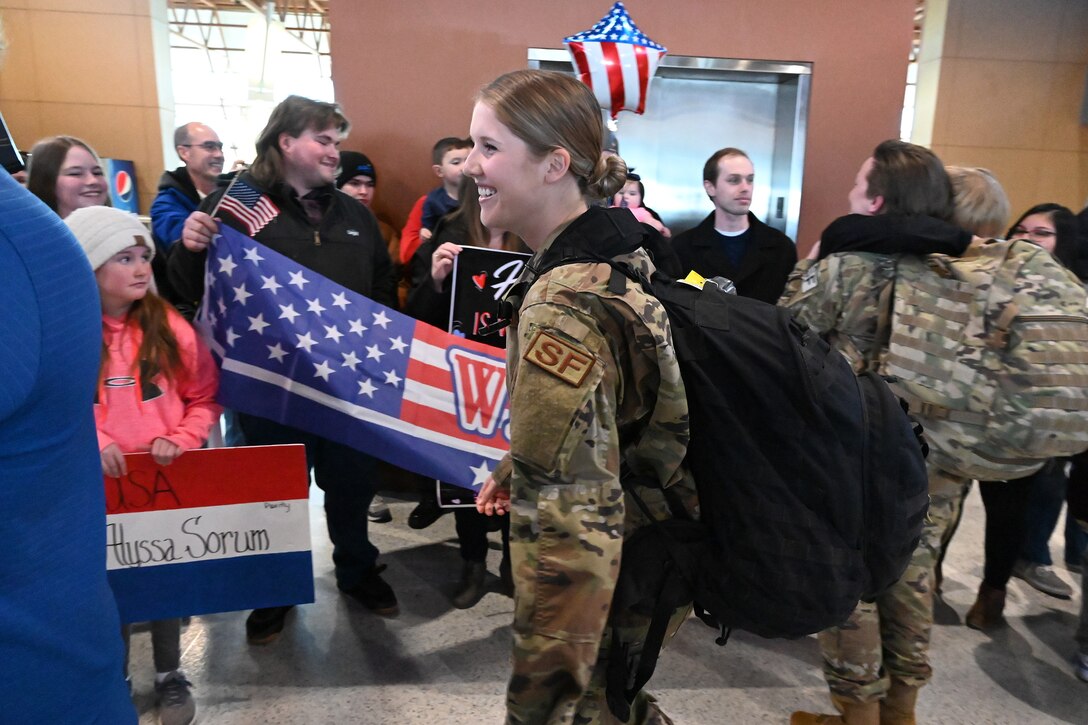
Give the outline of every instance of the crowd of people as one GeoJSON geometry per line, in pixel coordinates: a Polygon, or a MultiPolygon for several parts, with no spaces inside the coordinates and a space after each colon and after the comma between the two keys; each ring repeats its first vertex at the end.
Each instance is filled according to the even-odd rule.
{"type": "MultiPolygon", "coordinates": [[[[44,139],[31,151],[26,193],[6,174],[0,175],[0,255],[23,276],[11,284],[30,299],[42,292],[30,249],[69,276],[48,280],[66,298],[63,325],[41,300],[23,303],[44,317],[27,331],[6,315],[5,332],[33,338],[41,367],[85,363],[89,378],[41,370],[36,379],[13,368],[0,399],[0,452],[56,423],[73,427],[56,452],[4,465],[4,476],[19,468],[28,480],[80,489],[56,493],[78,517],[67,524],[102,531],[101,476],[123,475],[126,452],[147,451],[163,466],[204,443],[222,412],[229,442],[256,445],[301,443],[324,505],[339,591],[378,616],[395,616],[399,606],[367,527],[390,522],[376,458],[335,441],[246,412],[222,411],[215,401],[218,371],[190,322],[205,289],[205,260],[222,223],[355,292],[439,327],[447,326],[453,262],[466,246],[544,254],[551,246],[584,239],[603,248],[625,247],[620,261],[647,274],[728,279],[739,295],[787,307],[844,352],[859,369],[887,343],[877,338],[879,260],[890,255],[964,254],[976,240],[998,237],[1031,241],[1081,278],[1088,274],[1088,217],[1051,202],[1032,206],[1009,227],[1010,206],[998,179],[984,169],[947,167],[927,149],[900,141],[883,142],[861,164],[847,197],[849,210],[799,262],[795,242],[750,211],[757,171],[745,150],[726,146],[708,157],[701,176],[712,210],[696,227],[674,233],[646,204],[646,183],[615,154],[605,153],[599,107],[588,87],[564,74],[517,70],[493,81],[477,95],[467,138],[447,137],[435,143],[431,165],[440,184],[419,198],[401,231],[372,213],[379,175],[367,154],[339,149],[351,126],[337,105],[291,96],[273,110],[248,167],[224,174],[223,141],[200,121],[180,125],[173,138],[181,166],[163,173],[147,226],[108,205],[106,183],[96,150],[73,135],[44,139]],[[240,185],[276,205],[276,219],[258,228],[221,202],[228,185],[240,185]],[[93,445],[81,420],[97,429],[95,471],[72,472],[93,445]]],[[[486,566],[489,532],[502,538],[497,590],[514,597],[512,673],[506,698],[509,723],[612,722],[606,680],[620,652],[638,650],[648,634],[645,614],[611,607],[624,542],[649,523],[647,512],[625,504],[620,471],[654,481],[645,498],[655,519],[698,510],[693,482],[683,463],[690,431],[684,385],[661,306],[639,286],[613,290],[606,264],[582,261],[545,271],[516,303],[507,342],[511,450],[479,492],[476,508],[455,509],[462,570],[450,603],[472,608],[494,584],[486,566]],[[571,379],[541,352],[543,343],[584,364],[587,374],[571,379]]],[[[913,723],[918,692],[932,676],[928,653],[943,552],[955,530],[971,480],[929,463],[929,513],[912,561],[898,582],[873,602],[861,602],[848,621],[818,635],[836,715],[794,712],[792,723],[913,723]]],[[[979,483],[986,511],[985,573],[966,625],[987,632],[1002,626],[1006,584],[1015,575],[1050,596],[1070,598],[1075,591],[1053,568],[1048,543],[1067,499],[1064,562],[1074,572],[1088,564],[1088,456],[1051,460],[1030,477],[979,483]]],[[[134,718],[124,696],[129,625],[121,626],[93,557],[78,563],[80,600],[94,599],[79,625],[57,612],[57,593],[20,592],[26,618],[42,635],[24,644],[30,670],[50,645],[66,652],[46,669],[70,677],[61,662],[89,672],[85,721],[126,722],[134,718]],[[75,638],[50,634],[51,620],[81,631],[75,638]]],[[[151,623],[159,718],[169,725],[192,722],[196,708],[179,656],[180,619],[151,623]]],[[[254,646],[273,643],[290,620],[291,605],[253,610],[245,634],[254,646]]],[[[407,523],[423,529],[441,516],[433,481],[419,481],[419,503],[407,523]]],[[[627,722],[670,723],[649,694],[636,692],[627,722]]],[[[1081,616],[1075,672],[1088,682],[1088,608],[1081,616]]],[[[691,611],[681,606],[672,613],[673,632],[691,611]]]]}

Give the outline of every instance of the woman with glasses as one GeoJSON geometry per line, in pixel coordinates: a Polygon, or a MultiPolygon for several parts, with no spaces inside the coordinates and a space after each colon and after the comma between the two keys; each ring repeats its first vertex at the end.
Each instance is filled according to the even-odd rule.
{"type": "Polygon", "coordinates": [[[1068,208],[1055,203],[1044,203],[1036,205],[1025,211],[1011,227],[1007,235],[1007,239],[1024,239],[1044,248],[1052,254],[1068,268],[1076,272],[1076,265],[1078,254],[1077,231],[1078,227],[1076,218],[1068,208]]]}
{"type": "MultiPolygon", "coordinates": [[[[1072,595],[1072,588],[1054,572],[1048,543],[1057,523],[1067,491],[1066,459],[1053,459],[1032,477],[1033,483],[1026,509],[1026,528],[1018,559],[1013,570],[1013,575],[1024,580],[1034,588],[1051,596],[1066,599],[1072,595]]],[[[1011,239],[1024,239],[1048,250],[1064,265],[1080,275],[1077,265],[1078,257],[1077,219],[1067,207],[1054,203],[1045,203],[1031,207],[1012,225],[1007,236],[1011,239]]],[[[1087,540],[1073,518],[1066,515],[1064,557],[1067,567],[1078,571],[1087,540]]],[[[1082,455],[1073,458],[1073,466],[1084,466],[1082,455]]]]}

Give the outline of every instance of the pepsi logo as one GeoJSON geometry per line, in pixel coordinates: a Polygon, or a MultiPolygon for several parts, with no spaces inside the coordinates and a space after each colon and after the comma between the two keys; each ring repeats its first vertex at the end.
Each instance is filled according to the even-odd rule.
{"type": "Polygon", "coordinates": [[[133,182],[132,177],[126,170],[119,170],[116,174],[113,181],[114,191],[117,197],[122,201],[127,202],[132,198],[133,190],[133,182]]]}

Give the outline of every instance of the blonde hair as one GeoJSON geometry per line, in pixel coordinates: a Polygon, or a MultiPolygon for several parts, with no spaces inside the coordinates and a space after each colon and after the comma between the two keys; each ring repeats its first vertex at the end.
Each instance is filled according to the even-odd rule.
{"type": "Polygon", "coordinates": [[[539,157],[559,148],[565,149],[571,156],[570,169],[584,195],[591,199],[609,198],[626,184],[626,164],[618,156],[602,153],[604,134],[600,108],[592,92],[585,84],[564,73],[534,70],[519,70],[502,75],[479,92],[476,101],[485,103],[494,111],[499,121],[529,146],[530,151],[539,157]]]}
{"type": "Polygon", "coordinates": [[[945,166],[952,183],[954,207],[952,222],[979,237],[998,237],[1004,231],[1011,212],[1011,207],[1007,196],[1001,185],[989,170],[975,167],[945,166]]]}

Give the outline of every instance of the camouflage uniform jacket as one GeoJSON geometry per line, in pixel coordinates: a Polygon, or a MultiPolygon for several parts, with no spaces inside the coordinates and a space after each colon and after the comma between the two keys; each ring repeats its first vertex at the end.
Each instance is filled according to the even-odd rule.
{"type": "MultiPolygon", "coordinates": [[[[511,399],[511,551],[516,588],[513,672],[508,691],[508,723],[567,723],[586,708],[587,692],[609,616],[625,537],[647,522],[634,505],[627,507],[619,479],[621,460],[637,475],[651,476],[665,486],[676,485],[689,505],[694,499],[694,485],[681,467],[689,435],[687,401],[664,308],[632,282],[621,295],[608,291],[609,265],[576,262],[547,271],[528,290],[516,318],[517,333],[507,340],[508,383],[511,399]]],[[[600,223],[606,210],[592,209],[569,225],[560,236],[598,230],[616,234],[616,225],[600,223]]],[[[646,489],[645,499],[657,517],[669,516],[660,490],[646,489]]],[[[652,274],[653,265],[642,249],[618,258],[652,274]]],[[[541,260],[548,244],[532,260],[541,260]]]]}
{"type": "Polygon", "coordinates": [[[880,308],[880,295],[894,281],[898,256],[905,254],[920,256],[935,253],[958,255],[964,251],[971,240],[970,234],[946,222],[926,216],[885,215],[869,216],[850,214],[836,220],[824,230],[821,240],[821,257],[819,261],[805,260],[799,262],[790,275],[778,304],[793,310],[800,320],[814,328],[846,355],[857,372],[863,368],[867,356],[881,353],[873,348],[880,308]]]}
{"type": "Polygon", "coordinates": [[[801,260],[788,278],[779,305],[791,309],[800,320],[821,334],[847,357],[857,373],[864,368],[867,356],[880,352],[873,349],[880,309],[880,297],[887,285],[893,282],[896,266],[895,256],[869,253],[839,253],[820,260],[801,260]]]}

